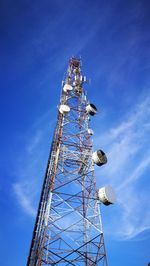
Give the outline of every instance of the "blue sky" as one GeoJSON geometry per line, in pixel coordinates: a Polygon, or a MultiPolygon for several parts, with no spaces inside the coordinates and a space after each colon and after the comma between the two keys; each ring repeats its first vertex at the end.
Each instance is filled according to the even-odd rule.
{"type": "Polygon", "coordinates": [[[66,1],[54,0],[56,1],[1,0],[0,7],[0,81],[1,97],[0,112],[1,128],[0,132],[1,148],[1,158],[0,211],[1,215],[0,224],[0,247],[1,251],[0,266],[22,266],[26,263],[38,201],[52,137],[57,115],[57,106],[59,102],[61,82],[68,63],[68,59],[73,55],[82,57],[83,71],[90,81],[86,87],[89,99],[96,105],[99,111],[97,116],[92,119],[92,127],[95,133],[93,137],[94,149],[101,148],[105,151],[108,157],[108,164],[102,168],[95,167],[98,187],[109,184],[115,187],[118,199],[116,204],[110,207],[102,207],[102,216],[109,266],[136,266],[147,265],[150,260],[150,210],[149,199],[150,183],[149,179],[150,167],[150,145],[149,141],[150,129],[150,39],[150,4],[148,0],[106,1],[74,0],[66,1]]]}

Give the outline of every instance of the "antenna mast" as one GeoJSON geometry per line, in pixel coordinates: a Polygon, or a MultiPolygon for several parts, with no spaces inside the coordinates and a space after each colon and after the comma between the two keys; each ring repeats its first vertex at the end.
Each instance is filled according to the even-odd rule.
{"type": "Polygon", "coordinates": [[[93,132],[90,127],[90,122],[89,117],[94,116],[97,112],[96,107],[88,102],[85,91],[83,87],[86,80],[85,76],[82,76],[81,69],[81,61],[76,58],[70,58],[69,65],[63,84],[56,126],[51,147],[43,185],[30,249],[27,266],[56,265],[87,265],[85,266],[99,265],[108,266],[107,261],[101,220],[100,207],[100,202],[106,205],[112,204],[114,200],[113,193],[110,187],[105,187],[97,190],[96,185],[96,180],[94,172],[94,164],[100,166],[106,163],[107,159],[105,154],[101,149],[93,153],[92,148],[91,136],[93,132]]]}

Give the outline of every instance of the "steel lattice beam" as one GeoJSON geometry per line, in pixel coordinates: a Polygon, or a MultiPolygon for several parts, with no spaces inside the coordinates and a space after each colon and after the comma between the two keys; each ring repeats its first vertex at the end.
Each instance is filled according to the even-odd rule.
{"type": "Polygon", "coordinates": [[[81,62],[77,59],[73,58],[69,61],[69,65],[64,84],[71,86],[68,90],[62,89],[60,101],[60,109],[63,106],[69,106],[69,111],[62,112],[59,108],[57,122],[54,134],[47,166],[41,194],[30,250],[27,263],[27,266],[56,265],[99,265],[108,266],[107,262],[101,221],[101,217],[97,197],[96,181],[94,171],[94,167],[92,159],[92,147],[91,136],[88,131],[89,127],[89,116],[86,110],[88,102],[83,86],[85,81],[81,74],[81,62]]]}

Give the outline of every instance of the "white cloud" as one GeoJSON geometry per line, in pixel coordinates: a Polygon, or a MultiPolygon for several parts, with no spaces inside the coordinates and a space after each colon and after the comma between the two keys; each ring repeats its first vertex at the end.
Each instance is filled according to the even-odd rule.
{"type": "Polygon", "coordinates": [[[119,189],[123,189],[123,188],[128,186],[134,182],[143,175],[145,170],[150,166],[150,153],[147,158],[145,156],[144,158],[141,162],[133,171],[129,177],[128,175],[128,179],[125,180],[119,187],[119,189]]]}
{"type": "MultiPolygon", "coordinates": [[[[46,163],[45,159],[46,153],[49,147],[48,145],[48,139],[49,135],[47,131],[48,130],[47,126],[49,118],[49,113],[45,113],[44,115],[38,118],[38,120],[32,127],[26,136],[24,145],[20,151],[20,155],[17,160],[15,157],[15,171],[16,181],[12,185],[13,194],[17,203],[20,207],[23,212],[31,216],[35,216],[37,210],[36,210],[43,179],[45,163],[46,163]]],[[[53,123],[53,121],[50,122],[53,123]]]]}
{"type": "Polygon", "coordinates": [[[145,182],[150,165],[150,145],[149,141],[150,131],[150,126],[149,122],[150,118],[150,98],[147,97],[134,107],[126,116],[122,122],[114,127],[109,129],[107,134],[105,134],[96,139],[97,143],[102,142],[108,156],[108,164],[100,171],[100,175],[104,178],[98,178],[96,179],[106,183],[111,183],[116,189],[118,200],[118,204],[114,205],[115,215],[111,216],[112,222],[110,223],[106,221],[106,232],[107,232],[120,239],[130,239],[136,236],[145,230],[150,229],[150,208],[148,203],[149,197],[149,190],[147,185],[145,188],[145,182]],[[119,226],[118,223],[118,218],[119,220],[119,226]]]}
{"type": "Polygon", "coordinates": [[[21,183],[17,183],[13,185],[13,188],[14,192],[19,204],[23,210],[24,211],[28,214],[32,216],[33,217],[35,216],[36,212],[35,207],[34,209],[32,199],[33,194],[31,192],[31,186],[28,185],[30,184],[24,183],[25,184],[21,183]]]}
{"type": "Polygon", "coordinates": [[[31,142],[28,144],[26,148],[28,153],[31,153],[29,154],[33,153],[34,150],[40,142],[41,140],[42,134],[41,130],[38,130],[35,135],[31,142]]]}

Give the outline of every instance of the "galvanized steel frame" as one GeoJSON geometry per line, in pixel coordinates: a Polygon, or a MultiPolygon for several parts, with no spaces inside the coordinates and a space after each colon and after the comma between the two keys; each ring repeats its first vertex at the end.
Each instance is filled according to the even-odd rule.
{"type": "Polygon", "coordinates": [[[92,146],[91,137],[88,131],[90,122],[88,113],[86,111],[86,107],[88,103],[85,92],[83,88],[84,79],[81,74],[81,63],[79,59],[70,58],[69,65],[64,84],[70,84],[74,90],[65,92],[62,85],[62,91],[60,99],[60,105],[64,104],[70,106],[70,112],[62,114],[58,110],[58,117],[50,152],[43,185],[32,239],[27,264],[27,266],[56,265],[85,265],[87,266],[96,265],[108,266],[106,255],[99,204],[97,197],[96,181],[94,171],[94,166],[92,160],[92,146]]]}

